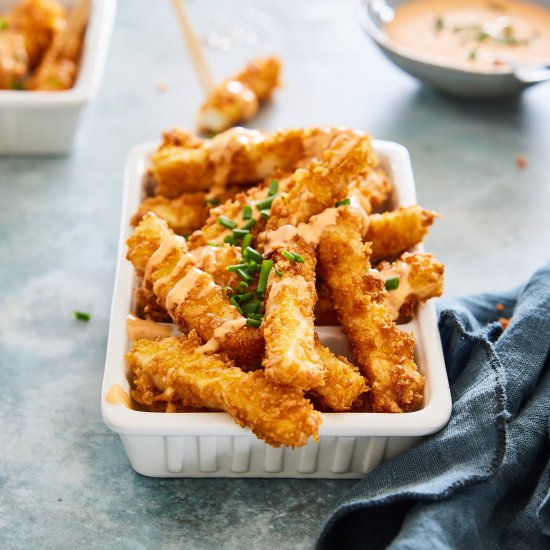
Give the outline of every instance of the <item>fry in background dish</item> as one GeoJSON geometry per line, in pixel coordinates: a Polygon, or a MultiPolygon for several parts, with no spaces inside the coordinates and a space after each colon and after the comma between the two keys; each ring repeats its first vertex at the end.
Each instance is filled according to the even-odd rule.
{"type": "Polygon", "coordinates": [[[209,95],[200,108],[197,117],[197,124],[200,132],[209,132],[218,133],[252,117],[258,112],[260,103],[269,99],[278,84],[281,62],[277,57],[272,56],[264,58],[258,58],[249,63],[242,71],[218,85],[209,95]]]}
{"type": "Polygon", "coordinates": [[[414,362],[414,338],[398,329],[392,319],[391,314],[383,303],[377,303],[378,296],[386,291],[380,277],[368,273],[370,251],[368,245],[363,245],[360,230],[362,222],[360,215],[352,209],[346,207],[339,209],[336,225],[326,228],[323,234],[318,248],[320,274],[330,291],[339,320],[347,336],[356,362],[368,381],[371,389],[369,395],[373,412],[403,412],[416,409],[421,403],[423,397],[424,379],[414,362]]]}
{"type": "Polygon", "coordinates": [[[128,363],[135,375],[135,390],[131,393],[138,402],[148,404],[158,401],[180,401],[184,406],[203,407],[214,410],[224,410],[241,426],[250,428],[255,435],[274,447],[285,446],[297,447],[305,445],[311,436],[317,441],[321,416],[298,389],[274,383],[267,379],[263,371],[245,372],[238,368],[223,354],[202,355],[201,351],[201,339],[192,331],[187,337],[178,338],[172,337],[157,341],[137,340],[126,356],[128,363]]]}

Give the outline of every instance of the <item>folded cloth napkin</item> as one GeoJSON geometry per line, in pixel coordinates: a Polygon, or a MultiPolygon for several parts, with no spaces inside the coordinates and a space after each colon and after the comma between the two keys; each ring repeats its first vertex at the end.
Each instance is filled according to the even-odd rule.
{"type": "Polygon", "coordinates": [[[453,401],[452,416],[447,426],[438,433],[426,438],[405,453],[383,463],[356,486],[337,505],[325,522],[317,542],[317,550],[366,548],[417,549],[427,548],[456,549],[496,548],[500,549],[550,549],[550,263],[534,274],[523,288],[500,295],[485,295],[443,302],[439,305],[439,325],[453,401]],[[511,321],[504,331],[499,318],[511,317],[511,321]]]}

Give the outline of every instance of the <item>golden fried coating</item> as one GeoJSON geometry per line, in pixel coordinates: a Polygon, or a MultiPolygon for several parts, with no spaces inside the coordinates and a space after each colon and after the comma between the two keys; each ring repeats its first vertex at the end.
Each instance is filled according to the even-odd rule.
{"type": "Polygon", "coordinates": [[[156,297],[158,304],[166,310],[183,333],[194,330],[206,341],[205,347],[210,351],[223,350],[242,367],[248,369],[260,363],[264,345],[262,337],[257,329],[246,325],[246,320],[228,300],[221,287],[214,282],[212,276],[197,267],[198,259],[188,251],[185,241],[176,235],[167,227],[166,222],[150,212],[143,219],[128,240],[128,258],[143,275],[142,293],[151,291],[156,297]]]}
{"type": "Polygon", "coordinates": [[[198,229],[204,225],[209,215],[209,206],[205,203],[206,197],[206,192],[197,192],[195,193],[185,193],[175,199],[169,199],[163,196],[149,197],[142,202],[130,222],[132,226],[136,226],[147,212],[151,211],[167,221],[169,227],[178,235],[187,235],[198,229]]]}
{"type": "Polygon", "coordinates": [[[31,70],[37,66],[57,35],[65,29],[67,25],[66,9],[61,3],[54,0],[22,0],[21,2],[17,2],[7,17],[9,28],[23,34],[26,52],[31,70]]]}
{"type": "Polygon", "coordinates": [[[368,256],[370,251],[362,242],[360,230],[362,219],[352,208],[339,208],[336,226],[326,228],[318,248],[320,274],[330,291],[336,311],[342,327],[347,336],[356,362],[369,383],[371,389],[369,393],[373,412],[403,412],[416,409],[421,403],[423,397],[424,379],[414,362],[414,338],[398,329],[385,305],[377,302],[379,294],[386,292],[382,278],[368,272],[369,264],[368,256]]]}
{"type": "Polygon", "coordinates": [[[296,235],[289,242],[274,250],[271,258],[282,274],[279,277],[273,269],[268,284],[265,306],[265,317],[261,327],[265,342],[265,356],[262,363],[268,378],[276,382],[290,385],[306,390],[324,385],[323,364],[315,347],[313,308],[316,300],[315,281],[315,270],[316,264],[315,247],[296,235]],[[283,253],[290,255],[295,254],[299,255],[301,261],[289,260],[283,253]]]}
{"type": "Polygon", "coordinates": [[[298,389],[274,383],[268,380],[262,371],[247,373],[238,368],[223,354],[204,355],[201,351],[201,341],[192,331],[188,336],[180,339],[173,337],[155,341],[147,340],[137,340],[126,357],[129,365],[135,375],[133,397],[140,403],[149,404],[155,401],[180,402],[185,407],[204,407],[214,410],[224,410],[242,426],[250,428],[255,435],[274,447],[282,445],[296,447],[305,445],[310,437],[318,439],[318,428],[321,422],[320,415],[298,389]]]}
{"type": "Polygon", "coordinates": [[[380,209],[389,202],[393,188],[393,185],[383,170],[379,167],[374,167],[368,166],[364,174],[351,182],[348,187],[348,196],[368,214],[380,209]]]}
{"type": "Polygon", "coordinates": [[[399,281],[397,289],[388,291],[385,301],[387,307],[391,313],[394,321],[405,322],[413,318],[416,305],[432,298],[441,296],[443,291],[444,271],[444,266],[430,254],[424,253],[404,253],[399,259],[393,262],[383,262],[376,267],[386,280],[397,277],[399,281]]]}
{"type": "Polygon", "coordinates": [[[324,369],[324,385],[313,388],[311,392],[322,410],[329,410],[338,412],[350,410],[353,403],[357,400],[359,396],[366,393],[369,389],[365,379],[356,367],[349,362],[345,357],[336,355],[330,350],[321,344],[315,335],[315,348],[323,364],[324,369]]]}
{"type": "Polygon", "coordinates": [[[253,117],[258,111],[260,102],[269,99],[278,83],[280,68],[280,60],[274,56],[265,58],[258,58],[249,63],[242,71],[224,81],[214,88],[200,108],[197,117],[197,124],[199,131],[218,133],[240,122],[253,117]]]}
{"type": "Polygon", "coordinates": [[[421,242],[427,233],[430,226],[438,215],[417,205],[402,207],[395,210],[371,215],[369,219],[369,229],[364,241],[372,243],[371,263],[375,263],[380,261],[394,259],[421,242]]]}
{"type": "Polygon", "coordinates": [[[315,324],[319,326],[334,326],[339,324],[338,318],[334,309],[330,292],[326,285],[318,278],[316,286],[318,300],[317,298],[314,311],[315,315],[315,324]]]}
{"type": "MultiPolygon", "coordinates": [[[[0,30],[0,89],[15,89],[23,87],[23,81],[26,76],[29,69],[29,63],[23,33],[10,30],[8,25],[8,29],[0,30]]],[[[1,16],[0,21],[6,21],[1,16]]]]}
{"type": "Polygon", "coordinates": [[[370,138],[364,134],[352,131],[339,133],[331,143],[330,148],[325,151],[319,159],[315,158],[310,161],[306,168],[297,170],[292,177],[292,181],[288,187],[288,192],[274,200],[271,207],[270,216],[266,225],[266,231],[275,230],[284,225],[297,225],[308,221],[312,216],[320,213],[327,208],[334,207],[335,203],[346,196],[349,183],[365,172],[365,168],[377,164],[376,156],[372,150],[370,138]]]}

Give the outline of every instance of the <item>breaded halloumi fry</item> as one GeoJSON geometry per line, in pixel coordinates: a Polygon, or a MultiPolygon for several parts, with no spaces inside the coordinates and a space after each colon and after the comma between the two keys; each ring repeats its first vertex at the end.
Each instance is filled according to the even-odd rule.
{"type": "Polygon", "coordinates": [[[383,262],[376,267],[386,280],[397,276],[399,281],[397,289],[388,291],[385,302],[394,320],[407,321],[413,318],[416,305],[432,298],[441,296],[443,291],[444,273],[444,266],[435,259],[433,255],[426,253],[404,253],[399,259],[393,262],[383,262]]]}
{"type": "Polygon", "coordinates": [[[172,337],[157,341],[137,340],[126,358],[135,375],[138,391],[133,393],[136,400],[149,401],[153,400],[180,401],[186,406],[223,410],[235,419],[239,425],[250,428],[255,435],[274,447],[282,445],[296,447],[305,445],[310,437],[318,441],[318,428],[321,422],[321,416],[298,389],[274,383],[267,379],[263,371],[247,373],[238,368],[223,354],[203,355],[199,338],[193,332],[187,337],[178,338],[172,337]],[[152,386],[163,394],[152,397],[152,386]]]}
{"type": "Polygon", "coordinates": [[[403,412],[416,409],[421,403],[423,398],[424,379],[414,362],[414,337],[399,330],[392,320],[391,314],[383,303],[377,303],[378,296],[386,291],[380,277],[367,272],[369,250],[368,245],[363,245],[360,232],[361,217],[350,208],[340,208],[336,225],[325,229],[318,248],[320,273],[330,291],[340,323],[347,336],[356,362],[371,386],[370,398],[374,412],[403,412]]]}
{"type": "Polygon", "coordinates": [[[348,187],[348,196],[369,214],[385,205],[389,201],[393,188],[393,184],[383,170],[379,167],[374,167],[369,166],[363,175],[357,178],[350,183],[348,187]]]}
{"type": "Polygon", "coordinates": [[[371,247],[372,251],[371,258],[372,263],[396,258],[423,240],[430,226],[438,215],[417,205],[402,207],[395,210],[369,216],[369,226],[365,241],[372,243],[371,247]]]}
{"type": "Polygon", "coordinates": [[[128,259],[138,258],[142,265],[143,281],[143,288],[152,290],[160,306],[164,307],[183,333],[194,330],[206,341],[205,348],[210,351],[224,351],[241,366],[247,369],[259,364],[265,343],[258,329],[246,325],[246,320],[228,300],[220,286],[214,283],[212,276],[197,267],[197,258],[187,251],[186,242],[175,234],[167,227],[166,222],[153,213],[148,213],[143,219],[128,240],[128,259]]]}
{"type": "Polygon", "coordinates": [[[281,62],[277,57],[258,58],[249,63],[242,71],[227,79],[214,88],[200,108],[197,117],[197,125],[200,132],[220,132],[240,122],[253,117],[258,111],[260,102],[269,99],[278,83],[281,62]]]}
{"type": "Polygon", "coordinates": [[[265,341],[265,356],[262,363],[268,378],[274,381],[306,390],[324,385],[324,375],[323,364],[315,347],[314,322],[313,310],[316,299],[315,280],[315,270],[316,264],[315,247],[296,235],[287,244],[275,249],[271,257],[276,267],[282,273],[279,277],[272,269],[267,290],[267,297],[265,303],[265,316],[261,328],[265,341]],[[290,260],[285,256],[299,254],[300,261],[290,260]]]}
{"type": "Polygon", "coordinates": [[[316,335],[315,337],[315,348],[324,366],[324,385],[319,387],[312,388],[311,392],[317,399],[323,409],[335,411],[337,412],[350,410],[352,405],[360,395],[366,393],[369,389],[365,379],[356,367],[349,362],[345,357],[335,355],[331,350],[321,344],[316,335]]]}
{"type": "Polygon", "coordinates": [[[295,225],[308,222],[310,218],[326,209],[334,206],[336,202],[347,195],[349,184],[364,172],[367,167],[376,165],[377,160],[371,146],[370,137],[358,132],[343,132],[335,137],[329,149],[324,152],[320,158],[311,160],[306,168],[297,170],[292,177],[292,181],[288,187],[288,192],[277,198],[272,203],[270,216],[266,225],[266,231],[275,230],[284,225],[295,225]]]}
{"type": "Polygon", "coordinates": [[[151,171],[157,183],[157,194],[174,198],[185,192],[209,191],[214,183],[218,189],[231,184],[237,185],[250,184],[263,180],[279,169],[286,171],[293,170],[304,154],[303,138],[306,131],[302,129],[293,129],[270,133],[240,128],[233,128],[219,134],[210,140],[199,140],[179,130],[165,136],[165,143],[151,156],[151,171]]]}

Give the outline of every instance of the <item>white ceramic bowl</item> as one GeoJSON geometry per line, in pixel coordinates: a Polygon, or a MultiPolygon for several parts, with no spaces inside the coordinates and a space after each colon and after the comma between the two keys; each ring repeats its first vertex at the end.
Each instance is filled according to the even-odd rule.
{"type": "MultiPolygon", "coordinates": [[[[133,468],[143,475],[159,477],[278,477],[357,478],[372,470],[383,460],[395,455],[412,445],[419,437],[436,432],[447,423],[451,412],[451,400],[434,308],[430,303],[419,307],[415,320],[402,328],[414,331],[416,339],[415,358],[426,380],[424,404],[421,410],[402,414],[376,413],[326,413],[319,431],[320,443],[311,441],[303,448],[274,448],[257,439],[250,430],[239,427],[226,413],[155,413],[132,410],[121,404],[112,404],[104,398],[113,386],[120,385],[128,393],[130,389],[129,374],[124,357],[130,346],[126,330],[126,318],[132,307],[135,278],[131,264],[125,259],[127,239],[131,231],[129,221],[143,197],[143,186],[149,157],[158,144],[149,143],[136,147],[130,154],[126,165],[123,206],[118,258],[101,403],[103,418],[107,426],[120,435],[133,468]]],[[[402,146],[389,142],[375,141],[374,146],[382,164],[395,184],[394,205],[416,204],[415,188],[408,153],[402,146]]],[[[338,353],[346,353],[347,341],[338,327],[318,327],[319,336],[324,343],[338,353]]]]}
{"type": "MultiPolygon", "coordinates": [[[[436,89],[455,96],[478,98],[503,97],[516,95],[528,87],[539,82],[550,80],[550,71],[545,68],[518,66],[511,68],[505,72],[493,73],[472,72],[449,67],[433,63],[391,41],[384,31],[384,24],[390,21],[395,8],[408,0],[358,0],[356,7],[357,17],[363,29],[369,37],[394,64],[411,75],[436,89]]],[[[532,0],[532,2],[550,8],[550,2],[546,0],[532,0]]]]}
{"type": "MultiPolygon", "coordinates": [[[[59,92],[35,92],[0,90],[0,154],[15,154],[36,155],[63,154],[70,150],[74,141],[83,109],[96,95],[104,69],[116,6],[116,0],[92,0],[92,9],[84,41],[84,47],[78,77],[73,88],[59,92]]],[[[7,10],[14,0],[0,0],[0,12],[7,10]]],[[[74,4],[76,0],[67,0],[62,3],[69,6],[74,4]]]]}

